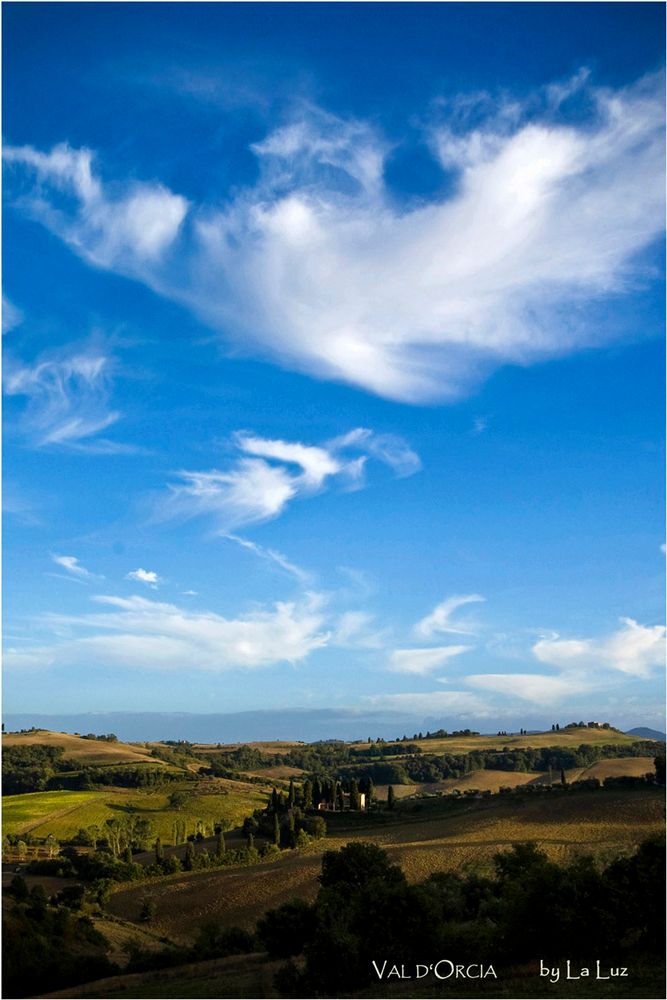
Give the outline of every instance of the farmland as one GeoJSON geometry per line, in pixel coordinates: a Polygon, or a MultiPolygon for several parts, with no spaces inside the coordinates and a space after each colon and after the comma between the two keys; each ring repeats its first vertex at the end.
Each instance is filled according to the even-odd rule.
{"type": "MultiPolygon", "coordinates": [[[[371,840],[388,850],[391,860],[400,863],[410,881],[420,881],[434,870],[489,869],[493,854],[516,843],[531,841],[545,850],[550,857],[561,860],[589,852],[603,858],[632,849],[642,838],[663,828],[663,798],[659,788],[626,791],[604,790],[554,798],[542,795],[526,799],[517,797],[459,801],[435,800],[402,806],[395,819],[377,824],[364,815],[331,817],[328,837],[305,852],[288,852],[275,861],[238,869],[176,874],[149,888],[157,907],[154,927],[163,935],[186,942],[201,924],[210,920],[250,928],[261,913],[296,896],[311,900],[317,891],[321,852],[355,840],[371,840]]],[[[113,914],[136,921],[147,887],[131,886],[114,892],[109,907],[113,914]]]]}
{"type": "Polygon", "coordinates": [[[172,842],[174,821],[184,820],[189,832],[193,832],[198,820],[210,828],[219,821],[227,830],[240,824],[245,816],[266,802],[266,794],[259,786],[236,782],[213,781],[202,787],[199,782],[185,788],[187,796],[184,805],[179,809],[170,808],[167,791],[158,790],[145,792],[118,788],[112,788],[91,792],[41,792],[5,797],[3,809],[3,830],[5,834],[31,833],[34,837],[45,838],[50,835],[61,841],[71,840],[80,829],[92,826],[102,826],[107,820],[130,814],[149,820],[154,836],[160,836],[164,842],[172,842]]]}
{"type": "Polygon", "coordinates": [[[164,763],[151,755],[150,750],[141,744],[137,745],[124,743],[117,741],[110,742],[87,739],[77,735],[39,730],[22,733],[3,734],[2,741],[3,748],[24,747],[35,745],[55,747],[63,750],[63,758],[79,765],[147,764],[164,767],[164,763]]]}

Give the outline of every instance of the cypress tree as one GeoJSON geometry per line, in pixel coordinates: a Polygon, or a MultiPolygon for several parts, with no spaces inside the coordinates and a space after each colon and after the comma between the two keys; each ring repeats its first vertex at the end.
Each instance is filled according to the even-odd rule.
{"type": "Polygon", "coordinates": [[[221,859],[225,852],[225,842],[224,833],[221,829],[217,834],[216,845],[216,858],[221,859]]]}
{"type": "Polygon", "coordinates": [[[391,784],[388,788],[387,801],[387,807],[389,810],[393,810],[395,806],[395,794],[394,789],[391,784]]]}
{"type": "Polygon", "coordinates": [[[280,846],[280,824],[279,819],[277,813],[274,813],[273,841],[275,845],[280,846]]]}
{"type": "Polygon", "coordinates": [[[357,780],[352,779],[350,786],[350,799],[349,797],[350,810],[359,810],[360,804],[358,785],[357,780]]]}
{"type": "Polygon", "coordinates": [[[290,779],[289,791],[288,798],[288,807],[291,808],[295,805],[295,790],[294,783],[293,779],[290,779]]]}
{"type": "Polygon", "coordinates": [[[161,838],[158,836],[155,842],[155,859],[157,864],[161,863],[164,859],[164,852],[161,841],[161,838]]]}
{"type": "Polygon", "coordinates": [[[188,871],[192,871],[194,867],[195,854],[193,845],[191,841],[188,841],[185,852],[183,864],[184,870],[188,871]]]}
{"type": "Polygon", "coordinates": [[[252,849],[254,846],[254,837],[253,833],[249,830],[247,837],[247,845],[248,849],[252,849]]]}
{"type": "Polygon", "coordinates": [[[295,848],[296,844],[296,838],[295,819],[293,813],[290,813],[289,818],[289,824],[288,828],[289,834],[289,844],[290,848],[295,848]]]}
{"type": "Polygon", "coordinates": [[[336,808],[340,811],[344,811],[344,799],[342,787],[338,782],[336,788],[336,808]]]}
{"type": "Polygon", "coordinates": [[[277,812],[279,805],[279,799],[277,790],[275,785],[272,790],[271,797],[271,808],[274,813],[277,812]]]}
{"type": "Polygon", "coordinates": [[[303,808],[306,810],[311,809],[313,805],[313,794],[312,785],[310,780],[305,780],[303,787],[303,808]]]}

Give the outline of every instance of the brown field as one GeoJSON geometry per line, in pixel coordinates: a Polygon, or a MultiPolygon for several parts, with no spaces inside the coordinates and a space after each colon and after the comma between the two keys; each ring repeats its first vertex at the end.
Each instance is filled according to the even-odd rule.
{"type": "Polygon", "coordinates": [[[228,752],[239,749],[242,747],[248,747],[259,750],[263,753],[277,755],[289,753],[291,750],[306,747],[308,743],[297,741],[270,741],[266,742],[252,742],[244,743],[238,742],[226,744],[206,744],[202,743],[194,744],[192,749],[196,751],[207,752],[218,750],[228,752]]]}
{"type": "MultiPolygon", "coordinates": [[[[615,729],[576,728],[572,730],[548,731],[542,733],[521,735],[511,734],[501,736],[485,735],[412,740],[408,734],[408,742],[417,744],[424,754],[435,754],[450,753],[459,754],[482,749],[526,749],[550,746],[569,747],[583,744],[600,745],[617,743],[628,744],[639,741],[637,737],[629,736],[615,729]]],[[[367,748],[368,743],[360,742],[352,745],[359,749],[367,748]]],[[[389,741],[388,745],[401,745],[400,742],[393,744],[389,741]]]]}
{"type": "Polygon", "coordinates": [[[419,881],[435,871],[473,866],[489,870],[493,855],[517,842],[533,841],[555,859],[566,859],[581,853],[592,853],[605,859],[632,849],[645,837],[664,828],[664,799],[659,789],[639,789],[521,798],[513,797],[452,802],[430,801],[407,803],[399,809],[395,820],[374,822],[374,816],[331,816],[329,835],[305,852],[285,852],[279,859],[244,868],[179,874],[152,884],[132,885],[116,891],[110,900],[109,911],[129,921],[137,920],[143,896],[152,897],[158,909],[153,929],[174,940],[190,941],[199,926],[209,920],[251,928],[263,912],[296,896],[311,900],[317,893],[321,851],[336,848],[351,840],[372,840],[387,849],[393,861],[400,863],[411,881],[419,881]]]}
{"type": "MultiPolygon", "coordinates": [[[[418,784],[394,785],[395,798],[401,798],[458,791],[463,792],[471,790],[498,792],[501,787],[514,788],[529,784],[542,784],[559,783],[560,771],[546,772],[535,772],[476,770],[461,778],[451,778],[432,783],[418,784]]],[[[602,760],[586,768],[573,768],[565,771],[566,781],[570,783],[587,778],[595,777],[602,781],[607,777],[626,776],[641,776],[654,770],[652,757],[627,757],[602,760]]],[[[388,785],[377,785],[376,795],[379,801],[386,801],[387,797],[388,785]]]]}
{"type": "Polygon", "coordinates": [[[141,744],[137,745],[118,742],[107,742],[83,739],[82,737],[70,734],[40,730],[35,732],[2,734],[2,747],[12,747],[36,744],[63,748],[65,758],[81,764],[134,764],[142,763],[162,767],[166,766],[163,762],[151,756],[149,751],[141,744]]]}
{"type": "Polygon", "coordinates": [[[283,963],[279,961],[269,961],[264,954],[233,956],[223,959],[216,959],[163,970],[114,977],[51,994],[41,994],[46,998],[119,998],[132,998],[138,1000],[145,998],[177,998],[184,1000],[191,998],[236,998],[240,1000],[260,997],[270,999],[280,997],[273,986],[273,977],[283,963]]]}
{"type": "Polygon", "coordinates": [[[269,767],[249,772],[244,772],[250,775],[259,777],[268,781],[275,778],[280,780],[287,781],[291,778],[299,780],[307,773],[303,769],[286,765],[276,765],[278,766],[269,767]]]}

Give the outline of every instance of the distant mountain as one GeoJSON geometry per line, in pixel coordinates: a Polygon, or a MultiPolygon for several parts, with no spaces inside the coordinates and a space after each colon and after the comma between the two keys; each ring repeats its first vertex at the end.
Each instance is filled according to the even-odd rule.
{"type": "Polygon", "coordinates": [[[666,741],[667,737],[665,733],[645,727],[637,727],[625,732],[626,735],[635,736],[641,739],[656,740],[664,742],[666,741]]]}

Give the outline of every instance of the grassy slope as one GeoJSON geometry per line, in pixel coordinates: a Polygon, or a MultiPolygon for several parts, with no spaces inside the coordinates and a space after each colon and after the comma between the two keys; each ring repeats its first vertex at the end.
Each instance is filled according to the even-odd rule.
{"type": "Polygon", "coordinates": [[[38,744],[38,745],[59,747],[64,750],[64,759],[73,761],[81,765],[139,764],[151,764],[152,766],[163,767],[164,763],[151,756],[149,751],[142,744],[136,745],[119,742],[108,742],[84,739],[76,735],[39,730],[34,732],[3,734],[1,743],[5,748],[38,744]]]}
{"type": "Polygon", "coordinates": [[[604,858],[632,848],[646,836],[663,828],[664,800],[659,788],[574,794],[565,796],[476,800],[456,803],[433,800],[412,809],[403,806],[395,820],[375,822],[363,815],[332,817],[327,838],[305,852],[285,852],[277,861],[244,868],[178,874],[153,885],[132,885],[113,894],[109,907],[112,913],[129,920],[137,920],[142,898],[149,893],[158,906],[155,929],[171,938],[187,941],[201,924],[212,918],[230,926],[236,924],[250,928],[264,911],[296,896],[312,900],[317,891],[322,849],[338,848],[350,840],[373,840],[388,850],[392,859],[402,865],[410,881],[419,881],[435,870],[458,869],[465,865],[489,867],[493,854],[518,842],[533,841],[558,860],[580,853],[594,853],[604,858]]]}
{"type": "Polygon", "coordinates": [[[227,829],[237,826],[253,809],[265,805],[267,795],[259,786],[234,782],[216,783],[217,794],[192,794],[191,786],[183,786],[190,794],[184,807],[178,812],[168,807],[168,793],[178,785],[169,786],[169,791],[141,791],[113,788],[90,792],[44,792],[5,797],[3,801],[3,833],[20,833],[30,830],[34,836],[42,838],[51,834],[59,840],[71,839],[83,826],[102,825],[108,819],[133,814],[151,820],[155,836],[160,835],[164,843],[172,843],[172,831],[175,820],[186,820],[189,833],[194,831],[197,820],[202,820],[209,825],[222,820],[227,829]]]}

